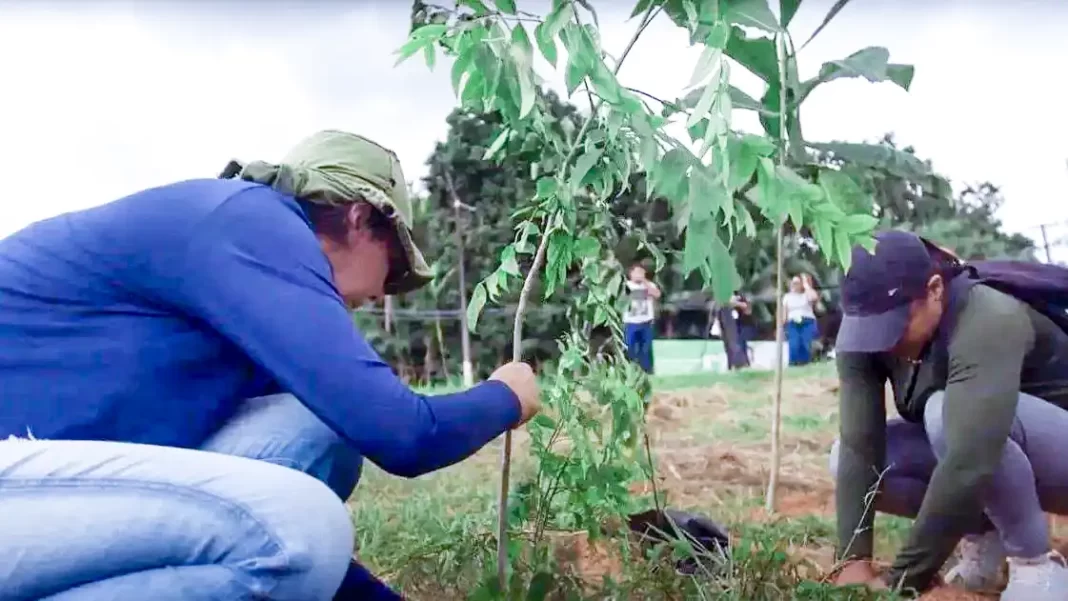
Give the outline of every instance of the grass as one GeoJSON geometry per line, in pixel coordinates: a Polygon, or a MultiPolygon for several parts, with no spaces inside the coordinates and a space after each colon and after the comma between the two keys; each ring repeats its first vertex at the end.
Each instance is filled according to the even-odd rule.
{"type": "MultiPolygon", "coordinates": [[[[730,572],[712,577],[683,577],[670,570],[657,570],[658,561],[621,558],[606,542],[570,541],[558,578],[573,583],[571,599],[719,599],[726,601],[865,599],[883,598],[863,590],[833,589],[815,582],[832,560],[834,540],[832,483],[826,467],[827,453],[838,429],[833,366],[822,364],[788,371],[784,382],[783,457],[779,514],[768,516],[761,509],[766,478],[772,374],[758,371],[654,378],[655,399],[649,410],[648,430],[658,464],[657,485],[670,507],[698,512],[728,527],[736,541],[730,572]]],[[[388,476],[370,464],[350,504],[358,534],[358,554],[363,562],[413,600],[471,599],[493,567],[499,443],[494,443],[463,463],[411,481],[388,476]]],[[[876,545],[884,559],[892,556],[907,531],[908,521],[878,516],[876,545]]],[[[531,467],[517,441],[516,473],[531,467]]]]}

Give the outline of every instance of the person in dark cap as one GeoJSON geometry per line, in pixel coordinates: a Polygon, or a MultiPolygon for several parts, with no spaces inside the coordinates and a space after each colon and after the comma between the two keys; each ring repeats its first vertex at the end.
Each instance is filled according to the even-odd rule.
{"type": "Polygon", "coordinates": [[[345,132],[322,131],[302,141],[279,163],[230,164],[221,178],[196,179],[145,190],[101,206],[43,220],[0,242],[0,599],[70,601],[105,599],[187,601],[272,599],[279,601],[380,600],[401,598],[352,559],[354,540],[351,517],[344,505],[357,482],[364,457],[396,476],[415,477],[461,461],[501,434],[529,420],[538,410],[538,388],[529,365],[510,362],[476,387],[454,394],[424,397],[405,386],[353,325],[350,307],[419,288],[430,280],[429,268],[411,236],[412,211],[403,174],[395,153],[365,138],[345,132]]]}
{"type": "Polygon", "coordinates": [[[841,284],[843,319],[837,339],[837,366],[840,379],[840,437],[831,450],[831,470],[837,481],[838,558],[842,561],[838,584],[862,583],[918,590],[927,589],[960,541],[960,560],[944,579],[976,591],[994,588],[1007,557],[1010,576],[1001,601],[1048,601],[1068,599],[1068,571],[1061,556],[1052,550],[1045,512],[1068,514],[1068,388],[1055,383],[1068,378],[1068,335],[1045,314],[971,276],[967,266],[949,252],[908,232],[888,231],[877,235],[873,254],[858,246],[852,250],[851,265],[841,284]],[[915,518],[910,534],[887,573],[879,577],[872,566],[874,505],[874,510],[915,518]],[[884,386],[890,381],[900,418],[886,420],[884,386]]]}

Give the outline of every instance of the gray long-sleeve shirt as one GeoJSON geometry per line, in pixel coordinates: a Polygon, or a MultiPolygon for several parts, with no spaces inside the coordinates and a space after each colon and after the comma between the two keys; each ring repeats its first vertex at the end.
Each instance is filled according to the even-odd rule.
{"type": "Polygon", "coordinates": [[[1044,315],[1018,300],[982,284],[964,291],[948,344],[935,344],[917,367],[915,383],[909,393],[914,368],[909,362],[884,354],[839,353],[841,442],[836,496],[840,558],[863,558],[872,556],[874,511],[865,498],[873,490],[886,463],[884,385],[890,381],[898,410],[906,420],[922,422],[924,404],[933,391],[944,390],[944,433],[947,449],[932,477],[918,515],[906,543],[892,565],[887,579],[906,588],[925,589],[943,564],[968,526],[982,517],[977,495],[985,480],[995,472],[1012,425],[1020,390],[1068,408],[1068,389],[1057,382],[1068,380],[1068,335],[1044,315]]]}

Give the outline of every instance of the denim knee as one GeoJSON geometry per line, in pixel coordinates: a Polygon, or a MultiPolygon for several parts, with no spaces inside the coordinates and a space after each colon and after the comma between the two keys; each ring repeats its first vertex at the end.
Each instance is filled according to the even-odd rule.
{"type": "Polygon", "coordinates": [[[944,398],[944,391],[936,391],[929,396],[924,408],[923,421],[925,430],[932,449],[937,457],[943,456],[945,449],[944,422],[943,414],[944,398]]]}
{"type": "MultiPolygon", "coordinates": [[[[337,495],[320,481],[303,474],[288,472],[293,477],[283,477],[276,481],[276,498],[280,506],[289,508],[285,520],[296,523],[274,530],[287,533],[279,542],[287,559],[287,563],[294,576],[293,584],[302,587],[306,599],[332,599],[351,563],[355,544],[355,537],[351,514],[337,495]]],[[[264,524],[270,529],[272,524],[264,524]]]]}
{"type": "Polygon", "coordinates": [[[323,482],[342,500],[348,500],[361,476],[363,459],[360,453],[330,428],[293,395],[284,393],[248,399],[235,416],[203,445],[200,449],[275,463],[303,472],[323,482]]]}

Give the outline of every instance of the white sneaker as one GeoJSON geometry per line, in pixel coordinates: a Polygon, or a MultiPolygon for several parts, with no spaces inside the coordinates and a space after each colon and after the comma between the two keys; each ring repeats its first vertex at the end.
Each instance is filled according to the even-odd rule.
{"type": "Polygon", "coordinates": [[[1000,601],[1068,601],[1068,569],[1065,564],[1065,558],[1055,551],[1032,559],[1009,557],[1009,583],[1001,595],[1000,601]]]}
{"type": "Polygon", "coordinates": [[[1006,554],[999,535],[995,529],[983,535],[970,535],[962,539],[959,546],[960,560],[952,569],[947,572],[944,579],[947,584],[956,584],[971,592],[984,592],[996,590],[1006,558],[1006,554]]]}

